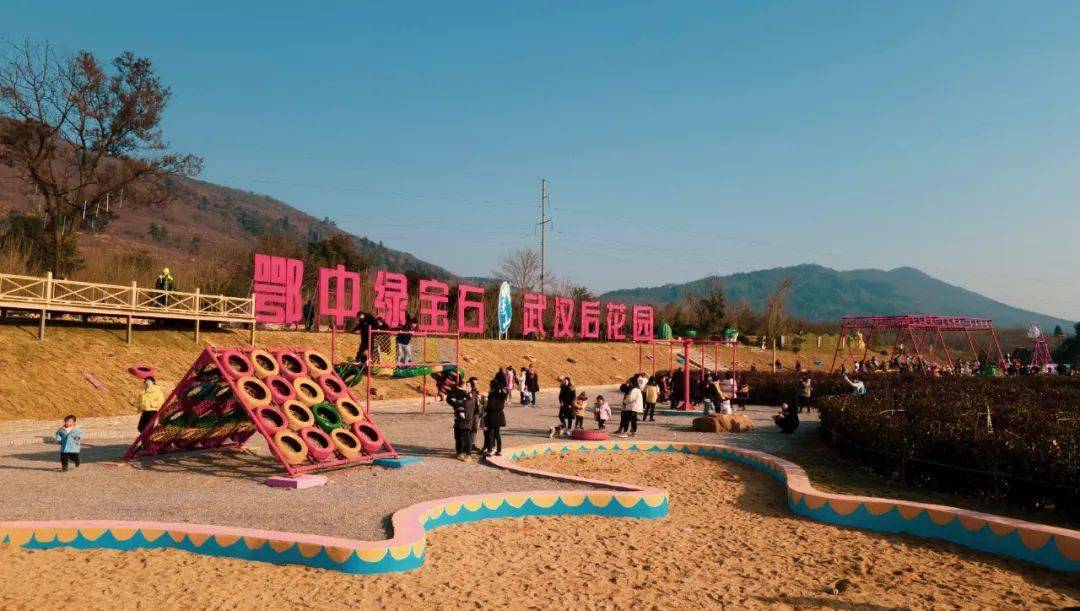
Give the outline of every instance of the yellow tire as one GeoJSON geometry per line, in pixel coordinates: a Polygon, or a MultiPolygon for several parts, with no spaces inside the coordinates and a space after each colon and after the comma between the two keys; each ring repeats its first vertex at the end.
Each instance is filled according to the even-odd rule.
{"type": "Polygon", "coordinates": [[[335,406],[345,425],[349,426],[356,422],[362,421],[364,417],[363,411],[357,403],[351,399],[346,397],[342,397],[335,402],[335,406]]]}
{"type": "Polygon", "coordinates": [[[271,400],[271,394],[270,390],[262,381],[255,377],[251,376],[245,376],[240,378],[235,382],[238,392],[238,398],[252,409],[270,404],[271,400]]]}
{"type": "Polygon", "coordinates": [[[312,378],[318,378],[329,374],[333,372],[333,367],[331,361],[318,351],[312,350],[307,350],[302,353],[302,357],[308,369],[308,376],[312,378]]]}
{"type": "Polygon", "coordinates": [[[315,422],[314,416],[309,407],[295,400],[289,400],[281,407],[286,419],[286,426],[290,429],[295,431],[314,426],[315,422]]]}
{"type": "Polygon", "coordinates": [[[264,379],[270,376],[279,375],[280,370],[280,366],[276,358],[268,352],[257,349],[252,351],[248,356],[254,370],[255,375],[260,379],[264,379]]]}
{"type": "Polygon", "coordinates": [[[307,446],[297,434],[289,430],[282,430],[274,435],[273,439],[275,446],[287,463],[295,465],[306,461],[308,454],[307,446]]]}
{"type": "Polygon", "coordinates": [[[331,431],[330,435],[333,441],[335,450],[345,459],[353,459],[360,455],[362,449],[359,441],[352,433],[345,429],[339,428],[331,431]]]}
{"type": "Polygon", "coordinates": [[[310,378],[305,376],[297,377],[293,382],[293,386],[296,391],[296,399],[305,405],[310,407],[322,402],[325,400],[325,395],[323,390],[315,381],[310,378]]]}

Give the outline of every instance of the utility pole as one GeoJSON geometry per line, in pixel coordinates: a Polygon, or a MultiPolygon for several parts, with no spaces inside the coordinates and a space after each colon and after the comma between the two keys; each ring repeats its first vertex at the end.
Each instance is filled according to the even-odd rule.
{"type": "Polygon", "coordinates": [[[540,275],[539,279],[540,285],[540,293],[545,295],[546,266],[546,232],[551,219],[547,217],[547,210],[548,198],[546,186],[546,179],[541,179],[541,215],[539,224],[540,228],[540,275]]]}

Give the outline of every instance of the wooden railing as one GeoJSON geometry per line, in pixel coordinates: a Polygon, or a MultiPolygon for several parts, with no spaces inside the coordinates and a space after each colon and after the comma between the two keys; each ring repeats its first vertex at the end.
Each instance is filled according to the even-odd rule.
{"type": "Polygon", "coordinates": [[[123,317],[128,319],[129,335],[132,318],[195,320],[197,334],[199,321],[244,323],[254,327],[254,297],[234,297],[219,295],[204,295],[197,289],[194,293],[141,288],[134,282],[128,286],[53,279],[51,272],[44,277],[28,276],[0,273],[0,309],[15,309],[42,312],[41,324],[43,337],[45,317],[51,312],[123,317]]]}

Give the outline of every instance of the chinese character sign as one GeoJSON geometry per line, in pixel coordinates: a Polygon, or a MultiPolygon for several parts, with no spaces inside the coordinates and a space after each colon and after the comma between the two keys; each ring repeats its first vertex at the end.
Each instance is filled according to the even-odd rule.
{"type": "Polygon", "coordinates": [[[634,305],[632,312],[633,319],[632,324],[632,339],[636,342],[645,342],[650,341],[655,337],[654,322],[654,310],[653,306],[638,305],[634,305]]]}
{"type": "Polygon", "coordinates": [[[462,284],[458,286],[457,301],[457,329],[459,333],[480,334],[484,332],[485,318],[485,308],[483,299],[484,291],[482,287],[462,284]],[[469,312],[475,314],[474,322],[469,322],[469,312]]]}
{"type": "Polygon", "coordinates": [[[581,339],[600,339],[600,305],[599,301],[582,301],[580,305],[581,309],[580,320],[580,335],[581,339]]]}
{"type": "Polygon", "coordinates": [[[543,324],[543,316],[547,303],[547,298],[545,294],[528,293],[524,293],[524,312],[522,328],[522,334],[526,337],[531,334],[535,334],[540,337],[545,336],[545,330],[543,324]]]}
{"type": "Polygon", "coordinates": [[[301,295],[303,276],[303,262],[296,259],[260,254],[254,254],[254,289],[255,301],[254,305],[256,321],[260,323],[281,324],[290,324],[300,321],[302,317],[301,295]]]}
{"type": "Polygon", "coordinates": [[[329,316],[335,328],[343,327],[347,319],[355,318],[360,308],[360,273],[353,271],[348,271],[340,264],[333,268],[320,268],[319,273],[319,293],[318,312],[320,316],[329,316]]]}
{"type": "Polygon", "coordinates": [[[556,296],[554,300],[554,307],[553,336],[557,339],[572,339],[574,335],[573,323],[574,313],[574,300],[568,297],[556,296]]]}
{"type": "Polygon", "coordinates": [[[376,276],[374,291],[374,307],[377,315],[381,317],[389,327],[394,328],[404,325],[406,318],[406,309],[408,301],[408,291],[407,278],[403,274],[383,271],[379,271],[376,276]]]}
{"type": "Polygon", "coordinates": [[[449,284],[435,280],[419,280],[419,323],[418,327],[420,331],[441,332],[448,332],[450,328],[448,309],[449,299],[449,284]]]}
{"type": "Polygon", "coordinates": [[[624,304],[612,303],[606,303],[607,317],[606,321],[607,341],[623,341],[626,337],[623,328],[626,323],[626,308],[624,304]]]}

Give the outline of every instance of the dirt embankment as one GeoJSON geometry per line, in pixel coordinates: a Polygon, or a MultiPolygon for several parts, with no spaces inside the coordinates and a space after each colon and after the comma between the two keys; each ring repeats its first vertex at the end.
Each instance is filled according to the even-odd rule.
{"type": "MultiPolygon", "coordinates": [[[[157,367],[160,379],[167,390],[183,375],[202,349],[190,332],[166,329],[136,330],[133,345],[125,345],[123,328],[86,327],[67,323],[50,324],[44,343],[36,340],[37,327],[32,320],[21,324],[0,324],[0,411],[0,420],[60,418],[71,412],[84,417],[131,414],[138,383],[126,372],[133,363],[148,363],[157,367]],[[87,377],[87,373],[108,390],[99,390],[87,377]]],[[[462,339],[461,346],[462,363],[467,373],[487,381],[498,367],[512,365],[518,368],[531,362],[539,369],[542,386],[556,386],[556,379],[569,374],[577,385],[599,385],[622,381],[639,368],[639,347],[632,344],[563,343],[511,340],[462,339]]],[[[331,353],[330,333],[277,332],[259,331],[255,342],[261,347],[307,347],[331,353]]],[[[383,398],[418,396],[420,379],[396,380],[377,378],[372,384],[383,398]]],[[[222,346],[247,346],[246,330],[203,332],[201,342],[222,346]]],[[[739,348],[739,368],[748,367],[752,361],[760,370],[769,367],[771,352],[739,348]]],[[[356,352],[357,340],[355,335],[338,334],[336,355],[342,361],[356,352]]],[[[797,358],[810,367],[817,359],[827,363],[831,355],[826,350],[806,349],[797,358]]],[[[667,368],[670,361],[668,348],[656,347],[656,368],[667,368]]],[[[642,369],[653,370],[652,347],[643,348],[642,369]]],[[[785,351],[778,355],[787,368],[793,366],[797,356],[785,351]]],[[[722,351],[719,360],[726,365],[730,360],[730,352],[722,351]]],[[[700,353],[694,352],[691,358],[697,362],[700,353]]],[[[710,351],[706,362],[713,363],[710,351]]]]}

